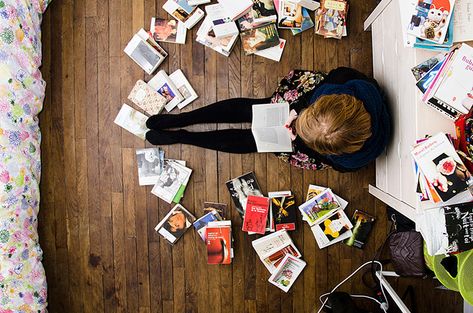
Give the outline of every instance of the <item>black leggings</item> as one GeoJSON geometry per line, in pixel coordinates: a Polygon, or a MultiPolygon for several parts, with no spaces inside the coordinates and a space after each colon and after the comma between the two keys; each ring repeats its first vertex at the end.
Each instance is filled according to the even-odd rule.
{"type": "Polygon", "coordinates": [[[207,106],[188,112],[177,114],[152,115],[147,121],[147,127],[151,130],[146,133],[146,139],[151,143],[157,145],[165,145],[181,143],[224,152],[235,153],[249,153],[258,151],[256,145],[251,129],[229,129],[201,132],[191,132],[184,130],[167,130],[171,128],[179,128],[195,124],[214,123],[243,123],[252,121],[252,106],[256,104],[270,104],[271,98],[252,99],[250,98],[234,98],[216,102],[207,106]]]}

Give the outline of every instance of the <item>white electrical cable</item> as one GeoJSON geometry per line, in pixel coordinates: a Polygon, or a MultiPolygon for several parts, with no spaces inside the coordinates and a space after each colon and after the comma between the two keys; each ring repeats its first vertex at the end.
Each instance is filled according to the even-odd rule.
{"type": "MultiPolygon", "coordinates": [[[[325,306],[328,300],[328,296],[323,302],[322,298],[331,294],[352,277],[359,271],[363,268],[368,265],[372,265],[374,263],[378,265],[379,265],[381,273],[383,271],[383,267],[381,263],[378,261],[370,261],[365,263],[359,267],[342,281],[337,285],[328,293],[326,293],[320,296],[319,299],[322,304],[320,308],[317,313],[320,313],[325,306]]],[[[379,304],[381,309],[385,312],[386,312],[386,310],[382,303],[375,299],[367,296],[363,296],[374,300],[379,304]]],[[[386,302],[388,301],[385,294],[383,285],[380,282],[380,285],[381,291],[386,302]]],[[[357,296],[359,295],[354,295],[357,296]]]]}

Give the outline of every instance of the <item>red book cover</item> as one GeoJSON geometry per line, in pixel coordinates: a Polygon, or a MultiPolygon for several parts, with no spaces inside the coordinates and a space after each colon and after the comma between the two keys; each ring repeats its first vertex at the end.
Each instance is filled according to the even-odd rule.
{"type": "Polygon", "coordinates": [[[227,226],[221,227],[207,227],[206,232],[207,239],[206,239],[208,262],[208,264],[231,264],[232,257],[231,248],[232,241],[231,232],[231,227],[227,226]]]}
{"type": "Polygon", "coordinates": [[[248,232],[252,232],[260,234],[264,234],[265,232],[268,215],[269,207],[269,198],[249,195],[251,196],[248,196],[245,213],[242,230],[248,232]]]}

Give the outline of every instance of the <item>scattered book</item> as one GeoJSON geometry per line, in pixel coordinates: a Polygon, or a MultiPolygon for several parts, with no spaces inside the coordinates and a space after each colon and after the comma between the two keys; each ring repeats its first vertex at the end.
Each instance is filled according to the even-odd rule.
{"type": "Polygon", "coordinates": [[[142,139],[145,140],[146,133],[150,130],[146,126],[146,122],[148,118],[147,116],[126,104],[123,104],[119,112],[114,121],[114,123],[142,139]]]}
{"type": "MultiPolygon", "coordinates": [[[[441,63],[445,59],[448,54],[449,53],[445,53],[441,52],[434,56],[411,68],[411,71],[415,78],[416,82],[418,82],[428,74],[437,64],[441,63]]],[[[430,76],[430,79],[432,79],[436,76],[430,76]]],[[[423,93],[426,90],[424,89],[423,93]]]]}
{"type": "Polygon", "coordinates": [[[274,4],[273,0],[253,0],[253,4],[250,10],[245,15],[238,19],[238,24],[241,31],[244,31],[270,24],[277,22],[277,11],[274,4]]]}
{"type": "Polygon", "coordinates": [[[223,7],[229,17],[234,21],[246,14],[252,7],[254,3],[250,0],[237,0],[239,1],[231,0],[218,0],[218,4],[219,2],[223,7]]]}
{"type": "Polygon", "coordinates": [[[352,230],[353,226],[348,218],[345,213],[341,208],[331,213],[325,215],[314,225],[311,228],[317,243],[320,249],[321,249],[339,242],[351,237],[352,235],[352,230]]]}
{"type": "Polygon", "coordinates": [[[416,226],[420,231],[424,239],[428,254],[433,256],[435,255],[456,254],[473,249],[473,204],[470,202],[440,207],[418,213],[418,221],[416,218],[416,226]]]}
{"type": "Polygon", "coordinates": [[[199,235],[202,239],[204,242],[206,239],[206,229],[209,222],[219,221],[223,219],[222,218],[217,211],[212,210],[201,217],[194,222],[193,225],[195,229],[198,233],[199,235]]]}
{"type": "Polygon", "coordinates": [[[207,262],[209,264],[231,264],[233,256],[232,238],[231,221],[230,220],[226,221],[221,221],[209,222],[206,229],[207,262]]]}
{"type": "Polygon", "coordinates": [[[264,50],[279,45],[279,37],[276,25],[274,24],[269,24],[269,25],[258,27],[260,28],[254,28],[240,33],[240,38],[241,36],[243,50],[244,50],[246,55],[252,54],[258,51],[264,50]]]}
{"type": "Polygon", "coordinates": [[[299,259],[302,256],[290,237],[288,232],[284,229],[278,231],[260,238],[252,241],[252,245],[261,260],[270,273],[274,273],[278,267],[281,263],[285,256],[289,254],[299,259]]]}
{"type": "Polygon", "coordinates": [[[181,22],[182,22],[187,29],[190,29],[196,24],[203,18],[205,14],[202,10],[195,6],[189,5],[186,0],[169,0],[163,5],[163,9],[168,13],[181,22]]]}
{"type": "Polygon", "coordinates": [[[184,100],[184,98],[181,94],[176,86],[171,79],[164,70],[160,70],[148,83],[148,84],[168,101],[166,105],[165,104],[165,109],[169,112],[177,106],[180,102],[184,100]]]}
{"type": "Polygon", "coordinates": [[[411,153],[417,165],[429,184],[433,187],[433,191],[441,201],[447,201],[468,189],[471,181],[471,175],[460,158],[452,144],[444,133],[440,133],[414,146],[411,153]]]}
{"type": "Polygon", "coordinates": [[[176,162],[171,161],[166,163],[162,172],[159,176],[157,181],[151,192],[155,195],[168,203],[174,202],[178,203],[181,198],[191,174],[192,170],[176,162]]]}
{"type": "Polygon", "coordinates": [[[160,113],[168,101],[167,99],[160,94],[150,86],[142,80],[138,80],[127,98],[146,112],[149,115],[155,115],[160,113]]]}
{"type": "Polygon", "coordinates": [[[287,254],[281,262],[280,266],[278,268],[270,277],[268,281],[285,292],[287,293],[303,270],[306,265],[306,262],[291,255],[287,254]]]}
{"type": "Polygon", "coordinates": [[[152,17],[151,22],[150,31],[155,41],[160,42],[164,42],[181,44],[185,44],[186,40],[186,36],[187,30],[183,23],[178,21],[179,20],[171,19],[172,20],[152,17]]]}
{"type": "Polygon", "coordinates": [[[455,4],[455,0],[446,0],[444,1],[436,0],[429,2],[418,2],[412,14],[408,25],[406,25],[407,29],[407,34],[409,34],[422,39],[439,43],[443,43],[445,38],[450,20],[452,17],[452,12],[455,4]]]}
{"type": "Polygon", "coordinates": [[[288,0],[279,0],[278,17],[278,28],[295,29],[301,29],[302,25],[303,16],[302,15],[302,6],[292,1],[288,0]]]}
{"type": "Polygon", "coordinates": [[[306,202],[308,201],[317,195],[318,195],[325,191],[328,188],[324,187],[310,184],[306,195],[306,202]]]}
{"type": "Polygon", "coordinates": [[[320,7],[317,12],[315,19],[316,19],[316,34],[324,36],[324,38],[330,38],[341,39],[342,37],[347,35],[346,26],[346,20],[349,6],[347,0],[321,0],[320,7]]]}
{"type": "Polygon", "coordinates": [[[279,41],[279,45],[266,49],[254,52],[254,55],[256,55],[272,60],[276,62],[279,62],[282,56],[284,49],[286,45],[286,40],[280,38],[279,41]]]}
{"type": "Polygon", "coordinates": [[[306,8],[302,8],[302,24],[300,29],[291,29],[292,34],[295,35],[307,30],[313,28],[315,24],[314,23],[310,15],[308,10],[306,8]]]}
{"type": "Polygon", "coordinates": [[[256,144],[258,152],[292,152],[292,142],[290,134],[288,130],[285,126],[287,120],[289,116],[289,103],[273,103],[271,104],[253,105],[252,108],[253,115],[251,128],[256,144]]]}
{"type": "Polygon", "coordinates": [[[164,218],[155,228],[155,231],[161,235],[171,244],[175,244],[192,224],[195,220],[195,217],[181,205],[177,204],[171,210],[164,218]]]}
{"type": "Polygon", "coordinates": [[[187,79],[182,71],[179,69],[169,75],[169,77],[176,87],[184,99],[179,103],[178,102],[177,106],[180,110],[198,98],[197,94],[187,79]]]}
{"type": "Polygon", "coordinates": [[[362,249],[366,242],[375,222],[375,218],[367,213],[359,210],[356,210],[353,215],[351,222],[354,226],[352,230],[352,236],[345,241],[345,245],[351,246],[362,249]]]}
{"type": "Polygon", "coordinates": [[[246,232],[250,232],[260,234],[264,234],[266,231],[266,227],[269,209],[269,198],[258,196],[249,195],[247,198],[247,202],[245,210],[245,214],[243,222],[242,230],[246,232]]]}
{"type": "Polygon", "coordinates": [[[154,40],[145,30],[141,29],[137,34],[135,34],[125,48],[124,52],[129,56],[148,74],[152,74],[164,60],[167,56],[167,54],[162,47],[159,46],[154,40]]]}
{"type": "Polygon", "coordinates": [[[164,151],[160,148],[148,148],[144,149],[136,149],[136,156],[138,167],[139,186],[150,185],[154,185],[157,181],[164,168],[164,151]]]}
{"type": "Polygon", "coordinates": [[[294,196],[289,192],[287,193],[269,193],[268,195],[271,200],[271,208],[274,225],[276,231],[283,229],[291,231],[296,229],[297,211],[297,207],[294,196]]]}
{"type": "Polygon", "coordinates": [[[205,18],[197,32],[196,41],[206,46],[227,57],[229,56],[233,47],[239,36],[237,35],[229,36],[220,38],[216,38],[215,34],[212,27],[212,23],[211,19],[207,16],[205,18]]]}
{"type": "Polygon", "coordinates": [[[222,219],[226,219],[227,213],[227,204],[222,203],[208,202],[204,202],[204,207],[203,209],[204,213],[215,211],[220,215],[222,219]]]}
{"type": "Polygon", "coordinates": [[[216,38],[220,38],[230,36],[237,35],[239,32],[235,22],[229,17],[224,9],[221,4],[217,3],[216,4],[208,5],[204,8],[207,13],[207,17],[211,20],[212,24],[212,28],[214,32],[216,38]]]}
{"type": "Polygon", "coordinates": [[[251,195],[263,197],[260,187],[253,172],[250,172],[226,182],[226,185],[229,191],[235,206],[241,218],[243,219],[245,214],[245,210],[247,203],[247,198],[251,195]]]}
{"type": "Polygon", "coordinates": [[[330,214],[342,207],[342,206],[335,195],[329,187],[326,190],[307,201],[299,206],[299,210],[300,210],[304,218],[310,226],[312,226],[319,222],[325,215],[330,214]]]}

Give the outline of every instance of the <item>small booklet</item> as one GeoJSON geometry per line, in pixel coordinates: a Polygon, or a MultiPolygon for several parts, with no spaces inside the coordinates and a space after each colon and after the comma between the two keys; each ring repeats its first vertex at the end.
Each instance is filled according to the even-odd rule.
{"type": "Polygon", "coordinates": [[[242,230],[246,232],[250,232],[260,234],[264,234],[266,230],[266,226],[267,222],[269,207],[269,198],[259,196],[255,196],[249,195],[247,199],[247,203],[244,217],[242,230]]]}
{"type": "Polygon", "coordinates": [[[182,236],[192,224],[195,220],[195,217],[181,205],[177,203],[171,210],[164,218],[155,228],[155,231],[161,235],[172,245],[176,243],[182,236]]]}
{"type": "Polygon", "coordinates": [[[245,14],[245,15],[238,19],[238,23],[241,31],[244,31],[263,26],[269,24],[277,22],[277,12],[273,0],[253,0],[253,5],[249,12],[245,14]]]}
{"type": "Polygon", "coordinates": [[[171,79],[164,70],[160,70],[148,83],[149,87],[150,86],[160,94],[168,101],[164,108],[169,112],[177,106],[184,99],[176,86],[171,79]]]}
{"type": "Polygon", "coordinates": [[[285,292],[288,292],[298,277],[306,266],[306,262],[291,255],[292,254],[287,254],[281,262],[280,266],[278,268],[270,277],[268,281],[285,292]]]}
{"type": "Polygon", "coordinates": [[[279,45],[279,38],[278,31],[275,23],[264,26],[258,28],[254,28],[240,33],[242,44],[244,50],[246,55],[252,54],[258,51],[264,50],[279,45]]]}
{"type": "Polygon", "coordinates": [[[226,182],[226,185],[229,191],[235,206],[241,218],[243,219],[245,214],[245,210],[247,203],[247,199],[249,195],[259,196],[263,197],[263,194],[253,172],[250,172],[245,174],[226,182]]]}
{"type": "Polygon", "coordinates": [[[279,45],[266,49],[254,52],[254,54],[274,61],[279,62],[282,56],[284,49],[286,45],[286,40],[280,38],[279,41],[279,45]]]}
{"type": "MultiPolygon", "coordinates": [[[[168,162],[165,166],[156,183],[151,192],[158,197],[169,203],[173,202],[178,194],[182,194],[189,179],[192,172],[192,170],[186,167],[175,162],[168,162]]],[[[180,201],[180,199],[181,195],[178,197],[180,201]]]]}
{"type": "Polygon", "coordinates": [[[214,4],[205,6],[205,10],[208,16],[212,23],[212,27],[216,38],[220,38],[234,35],[238,35],[239,31],[237,26],[227,14],[221,4],[218,3],[214,4]]]}
{"type": "Polygon", "coordinates": [[[281,263],[282,259],[288,254],[290,254],[297,258],[301,258],[301,254],[293,242],[288,233],[285,229],[283,229],[278,231],[260,238],[252,241],[252,245],[261,260],[270,273],[273,273],[278,267],[281,263]]]}
{"type": "Polygon", "coordinates": [[[279,0],[278,16],[278,27],[284,29],[301,29],[302,25],[303,18],[302,11],[302,6],[292,1],[286,0],[279,0]]]}
{"type": "Polygon", "coordinates": [[[173,19],[169,20],[168,19],[156,18],[154,16],[151,20],[150,31],[155,41],[160,42],[164,42],[181,44],[185,44],[186,40],[186,36],[187,30],[183,23],[177,20],[173,19]]]}
{"type": "Polygon", "coordinates": [[[294,195],[286,195],[284,196],[270,196],[271,200],[271,206],[275,230],[278,231],[282,229],[291,230],[296,230],[297,211],[297,207],[294,195]]]}
{"type": "Polygon", "coordinates": [[[312,198],[306,202],[299,206],[299,211],[300,210],[305,220],[312,226],[319,222],[323,217],[325,215],[333,213],[336,210],[342,207],[342,206],[335,195],[329,187],[326,190],[312,198]]]}
{"type": "Polygon", "coordinates": [[[162,47],[160,47],[148,33],[142,28],[137,34],[135,34],[125,48],[124,52],[129,56],[148,74],[152,74],[164,60],[167,56],[167,54],[162,47]]]}
{"type": "Polygon", "coordinates": [[[186,106],[198,98],[197,94],[185,76],[183,72],[179,69],[169,75],[169,77],[179,91],[183,98],[183,100],[176,106],[180,109],[184,108],[186,106]]]}
{"type": "Polygon", "coordinates": [[[222,203],[208,202],[204,202],[204,207],[203,209],[204,213],[215,211],[220,215],[222,219],[225,219],[227,214],[227,204],[222,203]]]}
{"type": "Polygon", "coordinates": [[[160,94],[150,86],[142,80],[138,80],[127,98],[134,103],[148,114],[153,115],[159,114],[167,103],[167,99],[160,94]]]}
{"type": "Polygon", "coordinates": [[[150,130],[146,126],[146,122],[148,118],[147,116],[129,106],[128,104],[123,104],[119,112],[114,121],[114,123],[142,139],[145,140],[146,133],[150,130]]]}
{"type": "Polygon", "coordinates": [[[229,220],[227,221],[221,221],[209,222],[206,229],[206,235],[207,257],[207,264],[231,264],[233,256],[232,239],[231,221],[229,220]]]}
{"type": "Polygon", "coordinates": [[[352,235],[352,230],[353,226],[343,210],[341,208],[330,214],[326,215],[316,224],[311,227],[313,233],[317,243],[320,249],[324,248],[328,246],[339,242],[351,237],[352,235]]]}
{"type": "Polygon", "coordinates": [[[163,170],[164,166],[164,151],[160,148],[148,148],[144,149],[136,149],[136,156],[138,167],[139,186],[149,185],[153,185],[157,182],[159,177],[163,170]]]}
{"type": "Polygon", "coordinates": [[[212,210],[201,217],[194,222],[193,225],[195,229],[198,233],[199,235],[202,239],[204,242],[206,239],[206,229],[209,222],[218,221],[222,220],[221,216],[219,215],[217,211],[212,210]]]}
{"type": "Polygon", "coordinates": [[[375,218],[367,213],[356,209],[353,216],[351,221],[354,226],[352,230],[352,236],[344,242],[346,245],[351,246],[362,249],[366,242],[375,222],[375,218]]]}
{"type": "Polygon", "coordinates": [[[181,22],[182,22],[187,29],[190,29],[196,24],[203,18],[205,14],[202,10],[197,7],[188,4],[187,0],[169,0],[163,5],[163,9],[168,13],[181,22]]]}
{"type": "Polygon", "coordinates": [[[285,124],[289,116],[289,103],[273,103],[271,104],[253,105],[252,132],[256,142],[258,152],[292,152],[292,141],[289,132],[285,126],[285,124]]]}

